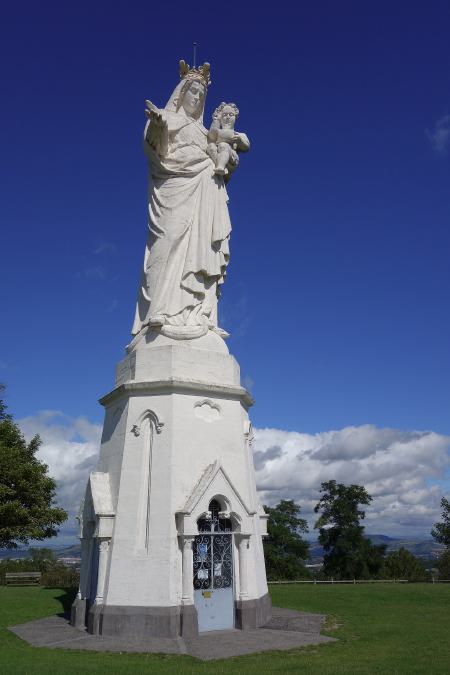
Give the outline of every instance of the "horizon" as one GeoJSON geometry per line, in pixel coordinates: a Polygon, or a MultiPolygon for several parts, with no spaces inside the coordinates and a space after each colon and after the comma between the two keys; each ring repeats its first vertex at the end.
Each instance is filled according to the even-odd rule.
{"type": "MultiPolygon", "coordinates": [[[[80,546],[80,540],[76,537],[70,538],[70,543],[62,543],[57,536],[55,538],[43,541],[39,541],[25,545],[21,544],[15,549],[0,549],[2,556],[7,552],[13,555],[14,552],[25,551],[31,549],[43,549],[47,548],[62,551],[66,549],[75,548],[80,546]]],[[[438,549],[444,546],[436,542],[431,536],[415,537],[393,537],[380,533],[364,532],[364,537],[369,538],[381,537],[390,541],[394,541],[407,543],[410,542],[412,543],[425,542],[434,544],[438,549]]],[[[318,543],[318,539],[311,537],[311,532],[302,534],[302,538],[306,540],[309,544],[314,543],[318,543]]]]}

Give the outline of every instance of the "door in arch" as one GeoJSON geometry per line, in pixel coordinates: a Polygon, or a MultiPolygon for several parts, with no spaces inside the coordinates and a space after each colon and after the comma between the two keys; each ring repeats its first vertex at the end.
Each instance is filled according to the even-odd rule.
{"type": "Polygon", "coordinates": [[[195,537],[193,554],[194,590],[194,600],[198,616],[199,632],[228,629],[234,628],[234,595],[233,580],[232,527],[231,520],[220,516],[221,507],[217,500],[212,500],[209,505],[209,511],[210,517],[199,519],[198,524],[199,535],[195,537]]]}

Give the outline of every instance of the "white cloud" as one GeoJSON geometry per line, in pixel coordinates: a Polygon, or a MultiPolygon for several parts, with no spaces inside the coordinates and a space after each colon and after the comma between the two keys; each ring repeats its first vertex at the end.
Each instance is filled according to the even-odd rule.
{"type": "Polygon", "coordinates": [[[93,424],[83,417],[71,418],[58,411],[46,410],[17,421],[25,437],[29,441],[34,435],[39,434],[43,442],[37,454],[38,458],[49,466],[49,473],[57,482],[57,503],[69,512],[69,518],[62,528],[62,533],[70,531],[74,533],[76,526],[75,518],[78,513],[80,502],[84,492],[89,473],[94,470],[97,462],[101,433],[101,425],[93,424]]]}
{"type": "Polygon", "coordinates": [[[93,266],[87,267],[81,271],[80,275],[86,279],[91,280],[103,281],[106,277],[106,271],[103,265],[94,265],[93,266]]]}
{"type": "MultiPolygon", "coordinates": [[[[441,481],[450,465],[450,437],[430,431],[407,431],[363,425],[339,430],[310,434],[268,428],[255,430],[254,453],[257,483],[262,502],[271,505],[282,499],[293,499],[301,505],[304,516],[309,520],[311,528],[316,518],[313,509],[319,498],[320,483],[331,478],[347,484],[354,483],[364,485],[373,498],[371,505],[367,507],[365,524],[369,532],[388,534],[395,536],[428,536],[433,523],[440,518],[441,481]]],[[[38,455],[49,467],[49,472],[57,481],[58,503],[69,511],[70,519],[62,529],[62,534],[74,533],[75,519],[89,474],[96,466],[101,434],[101,425],[93,424],[83,417],[71,418],[58,411],[42,411],[35,415],[18,421],[28,441],[37,432],[44,441],[38,455]]]]}
{"type": "Polygon", "coordinates": [[[282,499],[293,499],[299,503],[312,528],[316,516],[313,509],[318,500],[320,483],[332,479],[348,484],[353,483],[364,485],[373,498],[371,505],[367,507],[365,524],[369,532],[395,535],[428,536],[433,523],[440,517],[441,488],[437,485],[430,485],[430,480],[444,479],[445,471],[450,465],[450,437],[427,431],[404,431],[365,425],[311,435],[272,429],[255,429],[254,454],[258,489],[264,503],[273,504],[282,499]]]}
{"type": "Polygon", "coordinates": [[[105,253],[110,254],[114,254],[117,252],[117,248],[115,244],[112,242],[105,240],[101,239],[98,243],[95,250],[95,254],[101,254],[105,253]]]}
{"type": "Polygon", "coordinates": [[[446,155],[450,145],[450,114],[445,115],[437,121],[431,130],[427,129],[426,132],[427,137],[436,153],[442,155],[446,155]]]}

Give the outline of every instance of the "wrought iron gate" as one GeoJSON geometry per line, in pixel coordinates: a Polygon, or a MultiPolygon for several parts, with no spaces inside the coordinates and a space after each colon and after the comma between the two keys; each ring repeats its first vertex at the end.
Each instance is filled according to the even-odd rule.
{"type": "Polygon", "coordinates": [[[193,562],[194,582],[194,599],[198,614],[199,632],[234,628],[233,559],[231,524],[230,520],[219,516],[220,506],[216,500],[212,500],[209,507],[211,518],[198,520],[198,528],[200,533],[194,540],[193,562]]]}

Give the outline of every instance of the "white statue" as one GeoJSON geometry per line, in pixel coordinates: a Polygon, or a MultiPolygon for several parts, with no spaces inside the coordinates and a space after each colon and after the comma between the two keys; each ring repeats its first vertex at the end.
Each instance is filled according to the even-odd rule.
{"type": "MultiPolygon", "coordinates": [[[[217,303],[220,287],[224,280],[229,259],[229,239],[231,228],[227,204],[228,198],[223,177],[214,172],[218,170],[208,153],[208,132],[203,123],[205,99],[210,80],[208,63],[198,68],[191,68],[180,60],[180,81],[163,110],[146,101],[148,121],[144,133],[144,144],[149,163],[150,180],[148,197],[149,231],[140,290],[132,333],[138,337],[149,327],[171,337],[192,338],[204,335],[210,330],[222,335],[227,335],[217,325],[217,303]]],[[[226,127],[226,115],[222,109],[221,130],[229,139],[224,143],[239,143],[243,150],[248,139],[226,127]]],[[[235,111],[230,117],[234,126],[235,111]]]]}
{"type": "Polygon", "coordinates": [[[208,153],[216,164],[215,173],[219,175],[229,175],[235,169],[239,162],[238,152],[247,151],[250,146],[248,138],[245,133],[238,133],[234,129],[236,119],[239,114],[239,110],[235,104],[222,102],[213,114],[213,120],[208,135],[208,153]]]}

